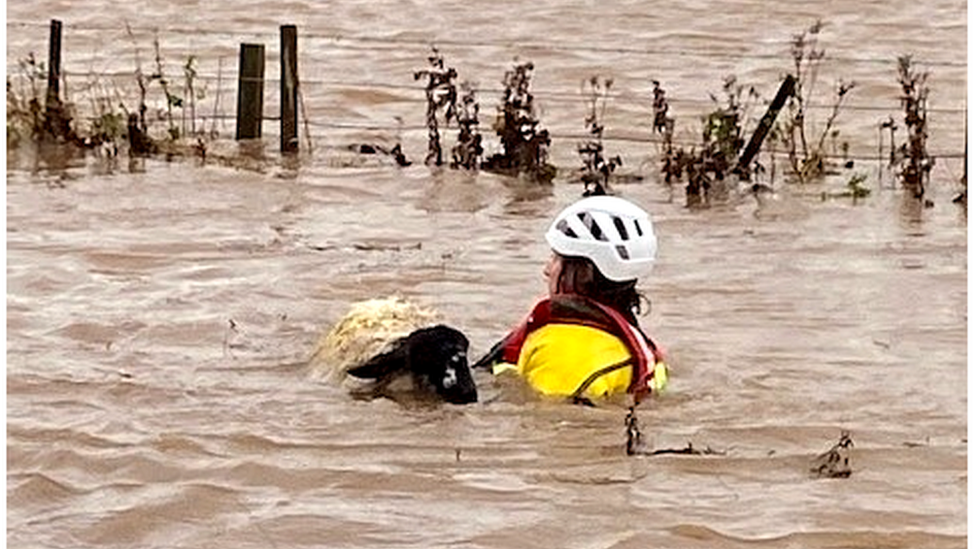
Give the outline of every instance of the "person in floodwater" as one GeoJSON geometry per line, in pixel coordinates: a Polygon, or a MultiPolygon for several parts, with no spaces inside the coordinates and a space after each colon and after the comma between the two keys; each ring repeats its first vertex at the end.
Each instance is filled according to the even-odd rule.
{"type": "Polygon", "coordinates": [[[530,314],[489,352],[476,366],[491,366],[496,376],[515,372],[538,392],[548,396],[568,397],[575,402],[590,404],[596,399],[630,394],[636,404],[649,393],[663,390],[669,378],[662,349],[643,332],[637,319],[643,297],[637,290],[638,278],[650,271],[657,253],[657,241],[649,215],[637,205],[617,197],[595,196],[582,199],[563,210],[552,223],[545,236],[553,252],[543,271],[548,283],[549,297],[536,304],[530,314]]]}

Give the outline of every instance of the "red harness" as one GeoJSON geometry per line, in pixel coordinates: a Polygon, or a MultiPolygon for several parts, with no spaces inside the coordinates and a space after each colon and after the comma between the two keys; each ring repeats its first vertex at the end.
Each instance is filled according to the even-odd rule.
{"type": "MultiPolygon", "coordinates": [[[[644,350],[644,343],[651,352],[654,362],[664,360],[663,353],[656,344],[638,328],[634,330],[632,325],[617,311],[586,297],[571,295],[559,295],[552,299],[544,299],[537,303],[526,319],[521,323],[502,341],[501,360],[515,365],[518,361],[521,349],[528,335],[538,329],[550,323],[571,324],[583,325],[599,329],[618,337],[625,344],[631,355],[631,359],[627,361],[632,367],[632,378],[628,392],[641,396],[648,391],[648,383],[653,376],[653,366],[644,350]]],[[[619,366],[612,366],[606,371],[611,371],[619,366]]]]}

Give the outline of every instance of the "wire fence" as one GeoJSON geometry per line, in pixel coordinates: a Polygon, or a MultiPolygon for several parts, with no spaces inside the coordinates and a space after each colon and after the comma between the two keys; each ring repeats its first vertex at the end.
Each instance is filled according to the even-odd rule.
{"type": "MultiPolygon", "coordinates": [[[[246,33],[175,26],[155,27],[72,24],[67,32],[89,35],[89,40],[109,32],[145,48],[145,41],[165,36],[219,39],[224,46],[215,50],[192,74],[173,68],[173,89],[186,94],[190,78],[198,93],[202,90],[213,103],[195,109],[193,125],[200,119],[200,127],[237,120],[235,114],[227,112],[237,104],[236,45],[245,41],[263,41],[274,44],[279,36],[273,33],[246,33]]],[[[310,98],[331,98],[351,91],[383,93],[400,111],[418,114],[388,123],[354,117],[335,116],[336,108],[326,114],[321,109],[311,108],[303,126],[317,139],[332,131],[374,132],[386,135],[426,132],[422,117],[426,101],[422,82],[408,82],[394,83],[358,78],[322,78],[315,70],[300,70],[302,100],[308,104],[310,98]]],[[[311,46],[321,58],[336,54],[408,55],[420,65],[417,52],[429,52],[433,44],[440,48],[484,48],[503,49],[511,45],[500,42],[472,40],[428,40],[398,37],[299,32],[300,41],[311,46]]],[[[778,53],[746,51],[741,48],[606,47],[545,41],[519,43],[522,49],[578,54],[657,58],[661,57],[732,60],[738,62],[781,62],[790,46],[788,41],[764,46],[778,53]]],[[[121,104],[136,80],[151,72],[140,67],[94,70],[94,60],[80,57],[62,70],[66,91],[75,99],[99,95],[121,104]]],[[[662,139],[650,130],[652,93],[617,88],[605,98],[631,127],[620,129],[609,128],[602,138],[608,142],[662,145],[662,139]],[[641,116],[643,124],[634,119],[635,113],[641,116]]],[[[860,117],[859,126],[876,128],[878,147],[884,141],[878,116],[899,116],[901,105],[895,96],[887,103],[854,101],[843,105],[842,112],[860,117]]],[[[967,111],[965,100],[958,104],[940,104],[927,109],[937,127],[945,129],[961,125],[967,111]]],[[[563,88],[532,89],[537,101],[554,109],[569,104],[578,105],[583,99],[580,91],[563,88]]],[[[885,56],[826,55],[821,63],[839,63],[847,66],[894,67],[896,60],[885,56]]],[[[716,107],[721,101],[713,97],[667,96],[668,104],[691,113],[705,112],[716,107]]],[[[939,69],[966,74],[966,61],[939,59],[925,62],[926,71],[939,69]]],[[[564,124],[549,132],[555,140],[585,141],[593,136],[583,131],[573,131],[564,124]]],[[[27,31],[42,37],[46,23],[26,21],[7,21],[8,33],[27,31]]],[[[828,156],[877,161],[879,155],[873,143],[847,153],[828,156]]],[[[471,86],[479,97],[501,97],[502,86],[471,86]]],[[[12,81],[26,78],[24,67],[12,66],[8,58],[8,95],[12,81]]],[[[834,108],[833,102],[812,101],[805,106],[812,112],[827,113],[834,108]]],[[[938,158],[964,158],[961,145],[958,151],[936,150],[932,156],[938,158]]],[[[700,142],[686,135],[673,139],[676,146],[694,146],[700,142]]],[[[265,86],[276,90],[281,82],[273,76],[265,77],[265,86]]],[[[685,126],[694,128],[701,114],[687,114],[685,126]]],[[[763,105],[753,105],[754,117],[762,115],[763,105]]],[[[95,120],[96,113],[79,113],[80,118],[95,120]]],[[[275,105],[275,97],[269,93],[269,113],[275,105]]],[[[277,121],[280,117],[264,115],[264,121],[277,121]]],[[[143,62],[148,65],[152,56],[145,55],[143,62]]],[[[165,56],[173,54],[171,46],[165,56]]],[[[184,52],[187,59],[194,54],[184,52]]]]}
{"type": "MultiPolygon", "coordinates": [[[[734,51],[724,48],[719,50],[655,47],[635,47],[629,48],[589,46],[573,43],[561,43],[552,41],[538,42],[520,42],[522,48],[544,50],[650,56],[706,57],[733,59],[759,60],[782,59],[782,54],[764,54],[734,51]]],[[[504,42],[481,41],[473,39],[463,41],[444,39],[433,41],[408,38],[309,32],[299,32],[299,38],[306,40],[321,40],[338,47],[353,49],[362,48],[375,51],[377,45],[395,47],[408,46],[426,48],[433,44],[463,48],[497,48],[507,46],[504,42]]],[[[152,27],[128,26],[134,34],[149,35],[173,35],[196,36],[203,35],[239,39],[245,37],[266,39],[272,42],[278,36],[271,33],[244,33],[207,29],[180,27],[152,27]]],[[[824,57],[824,61],[857,64],[876,64],[889,65],[895,60],[887,57],[853,56],[831,54],[824,57]]],[[[119,32],[118,26],[85,24],[71,26],[73,30],[99,32],[119,32]]],[[[926,61],[930,67],[950,67],[967,69],[967,61],[944,60],[926,61]]],[[[7,27],[47,29],[47,23],[23,21],[7,21],[7,27]]],[[[789,42],[782,42],[782,46],[787,47],[789,42]]]]}

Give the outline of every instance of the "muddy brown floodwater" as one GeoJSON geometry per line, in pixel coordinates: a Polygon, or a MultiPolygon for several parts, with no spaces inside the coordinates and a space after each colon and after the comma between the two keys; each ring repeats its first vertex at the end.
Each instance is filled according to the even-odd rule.
{"type": "MultiPolygon", "coordinates": [[[[306,106],[317,151],[286,162],[276,155],[275,121],[267,121],[264,157],[243,168],[196,160],[116,162],[30,147],[7,151],[7,542],[10,547],[229,548],[340,547],[589,548],[702,547],[965,547],[967,539],[967,225],[965,211],[950,201],[960,188],[966,97],[966,5],[963,1],[661,2],[414,2],[398,0],[328,4],[296,2],[56,2],[47,0],[7,5],[7,76],[30,50],[45,58],[48,19],[62,19],[68,89],[82,103],[89,71],[132,106],[134,49],[149,71],[154,27],[174,78],[188,54],[198,55],[200,75],[223,74],[223,105],[234,105],[233,69],[239,42],[266,41],[270,75],[275,75],[277,24],[298,24],[306,106]],[[838,75],[860,82],[839,127],[873,192],[866,199],[832,198],[849,173],[803,187],[776,180],[776,196],[760,205],[748,192],[710,210],[687,209],[682,194],[659,181],[656,146],[630,138],[606,141],[641,181],[614,188],[652,213],[660,241],[659,263],[642,287],[654,304],[642,322],[670,351],[673,372],[671,390],[637,410],[645,441],[651,449],[712,448],[715,454],[625,455],[625,409],[510,400],[483,371],[478,373],[479,404],[410,410],[389,401],[362,402],[305,376],[304,364],[317,338],[357,300],[397,293],[438,309],[470,337],[474,356],[486,351],[545,290],[541,271],[548,252],[541,236],[550,218],[583,190],[571,180],[585,113],[578,83],[596,73],[612,76],[620,94],[607,109],[608,136],[627,137],[650,131],[652,78],[666,87],[679,125],[690,134],[728,73],[772,96],[789,64],[788,39],[819,17],[827,24],[820,41],[835,62],[825,64],[819,85],[827,89],[838,75]],[[543,122],[554,133],[553,160],[562,172],[553,186],[541,187],[503,177],[424,167],[423,92],[411,72],[424,67],[429,43],[437,41],[449,64],[491,89],[516,55],[534,61],[543,122]],[[928,194],[934,207],[924,208],[876,173],[878,122],[899,110],[894,58],[910,52],[930,71],[930,150],[939,155],[928,194]],[[395,117],[405,119],[402,138],[411,166],[342,153],[343,144],[397,139],[395,117]],[[851,434],[849,478],[815,478],[811,462],[837,442],[843,430],[851,434]]],[[[201,110],[213,110],[218,83],[201,78],[201,110]]],[[[224,148],[234,152],[232,120],[218,122],[224,148]]],[[[269,84],[267,114],[276,112],[277,83],[269,84]]],[[[481,112],[493,113],[495,93],[484,94],[481,112]]]]}

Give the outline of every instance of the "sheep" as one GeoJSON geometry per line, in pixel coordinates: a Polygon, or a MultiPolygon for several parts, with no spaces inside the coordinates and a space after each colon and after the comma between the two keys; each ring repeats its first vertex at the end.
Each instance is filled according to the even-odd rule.
{"type": "Polygon", "coordinates": [[[349,386],[353,396],[367,398],[386,397],[401,401],[405,398],[423,401],[443,401],[455,404],[477,403],[477,391],[468,362],[467,354],[469,342],[462,332],[441,323],[437,312],[397,297],[370,300],[353,304],[348,313],[320,339],[309,362],[311,375],[316,378],[349,386]]]}

